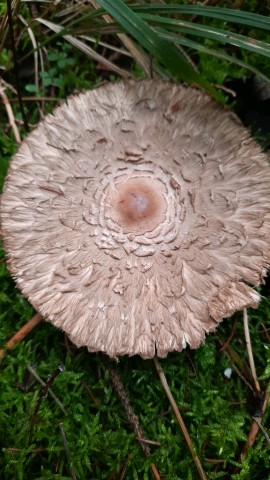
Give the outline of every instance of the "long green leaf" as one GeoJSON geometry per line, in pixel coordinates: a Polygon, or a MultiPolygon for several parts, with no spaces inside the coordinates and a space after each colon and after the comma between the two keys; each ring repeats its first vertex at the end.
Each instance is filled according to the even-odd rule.
{"type": "Polygon", "coordinates": [[[121,25],[125,32],[129,34],[137,40],[143,48],[147,51],[164,66],[165,66],[172,75],[177,79],[186,81],[190,83],[194,83],[202,86],[215,95],[216,93],[212,86],[194,71],[176,46],[171,44],[162,38],[121,0],[99,0],[99,4],[108,13],[121,25]]]}
{"type": "Polygon", "coordinates": [[[201,25],[190,22],[168,18],[147,14],[140,14],[141,18],[148,21],[153,24],[164,25],[171,29],[187,34],[201,37],[236,46],[265,56],[270,57],[270,45],[267,43],[247,37],[243,35],[236,34],[225,30],[201,25]]]}
{"type": "Polygon", "coordinates": [[[228,54],[223,51],[219,51],[211,48],[206,47],[200,43],[187,38],[180,35],[177,35],[167,31],[160,28],[156,28],[156,31],[165,39],[172,42],[192,49],[198,51],[208,54],[235,64],[252,72],[257,75],[261,76],[265,81],[270,82],[270,79],[257,69],[253,67],[249,64],[236,58],[228,54]]]}
{"type": "Polygon", "coordinates": [[[217,7],[194,5],[178,5],[172,4],[168,5],[162,4],[141,4],[137,5],[129,5],[136,12],[141,12],[165,14],[187,14],[219,19],[226,22],[241,24],[246,26],[270,31],[270,18],[262,15],[239,10],[217,7]]]}

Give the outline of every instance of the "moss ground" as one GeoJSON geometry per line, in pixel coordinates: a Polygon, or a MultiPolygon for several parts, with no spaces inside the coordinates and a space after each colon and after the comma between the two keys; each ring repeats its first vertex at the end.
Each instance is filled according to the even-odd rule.
{"type": "MultiPolygon", "coordinates": [[[[121,378],[133,408],[147,438],[159,444],[151,445],[151,457],[145,458],[125,415],[120,401],[109,379],[109,373],[100,356],[74,347],[62,332],[43,321],[27,338],[4,356],[0,365],[0,480],[100,479],[109,480],[145,480],[153,478],[150,465],[154,462],[163,480],[195,480],[199,477],[182,434],[157,375],[153,362],[136,358],[121,358],[115,367],[121,378]],[[29,371],[29,365],[44,382],[61,364],[65,369],[57,376],[51,389],[64,408],[64,412],[50,395],[45,396],[43,388],[29,371]]],[[[206,344],[196,351],[187,350],[182,353],[175,353],[160,361],[175,399],[184,418],[194,446],[209,480],[266,480],[270,479],[270,450],[269,439],[263,432],[259,432],[255,445],[247,450],[247,458],[241,461],[241,452],[246,440],[255,406],[253,393],[245,381],[249,382],[249,370],[241,314],[223,322],[216,335],[208,336],[206,344]],[[235,321],[236,325],[235,334],[230,344],[229,356],[220,350],[230,334],[235,321]],[[232,371],[230,379],[223,373],[228,369],[232,371]]],[[[74,91],[91,87],[104,79],[114,80],[114,76],[108,72],[102,73],[85,57],[62,40],[57,39],[49,45],[45,72],[41,72],[44,88],[42,94],[51,99],[45,102],[44,113],[49,112],[56,103],[74,91]]],[[[3,260],[0,264],[0,348],[4,348],[6,342],[34,313],[30,305],[20,296],[3,260]]],[[[270,377],[270,291],[263,290],[264,297],[258,309],[249,312],[250,330],[256,367],[262,388],[267,390],[270,377]]],[[[203,75],[211,81],[221,83],[228,77],[242,77],[246,72],[217,59],[201,55],[196,60],[203,75]]],[[[18,147],[9,128],[4,107],[0,103],[0,182],[2,187],[10,158],[18,147]]],[[[24,97],[35,96],[33,64],[25,62],[21,77],[24,97]]],[[[14,78],[8,66],[11,57],[8,45],[0,53],[0,62],[6,70],[5,80],[13,85],[14,78]]],[[[37,102],[25,101],[30,125],[35,125],[39,118],[37,102]]],[[[19,108],[16,102],[11,104],[21,132],[24,136],[19,108]]],[[[269,407],[263,421],[264,428],[270,430],[269,407]]],[[[257,2],[251,0],[243,5],[252,11],[256,8],[257,2]]],[[[260,68],[270,69],[267,61],[263,66],[261,59],[255,60],[260,68]]],[[[132,62],[125,67],[134,69],[132,62]]],[[[4,253],[1,249],[0,258],[4,260],[4,253]]],[[[8,97],[14,97],[7,88],[8,97]]]]}

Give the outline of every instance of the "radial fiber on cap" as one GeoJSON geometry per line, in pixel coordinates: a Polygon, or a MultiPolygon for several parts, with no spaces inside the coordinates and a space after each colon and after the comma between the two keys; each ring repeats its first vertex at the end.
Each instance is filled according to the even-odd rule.
{"type": "Polygon", "coordinates": [[[266,157],[235,116],[203,93],[191,88],[158,81],[145,80],[105,85],[71,98],[45,119],[24,141],[11,163],[1,203],[2,232],[8,257],[8,265],[23,293],[45,318],[65,331],[77,346],[86,345],[90,351],[105,351],[111,356],[139,354],[143,357],[166,356],[169,351],[180,350],[188,344],[195,349],[204,341],[206,332],[214,331],[221,320],[237,310],[257,305],[260,295],[249,286],[261,283],[270,259],[270,172],[266,157]]]}

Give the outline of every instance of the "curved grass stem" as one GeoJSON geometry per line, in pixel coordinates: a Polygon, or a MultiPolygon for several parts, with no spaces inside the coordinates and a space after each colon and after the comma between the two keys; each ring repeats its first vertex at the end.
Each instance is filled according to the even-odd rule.
{"type": "Polygon", "coordinates": [[[248,322],[247,309],[243,309],[243,322],[244,326],[245,338],[247,349],[250,368],[252,375],[256,391],[260,393],[260,386],[257,377],[254,359],[253,355],[251,342],[249,329],[248,322]]]}
{"type": "Polygon", "coordinates": [[[155,356],[154,363],[161,382],[175,415],[179,425],[185,438],[187,444],[201,479],[202,480],[208,480],[203,469],[199,458],[196,453],[192,444],[192,442],[185,424],[178,407],[175,401],[166,379],[165,375],[159,362],[155,356]]]}

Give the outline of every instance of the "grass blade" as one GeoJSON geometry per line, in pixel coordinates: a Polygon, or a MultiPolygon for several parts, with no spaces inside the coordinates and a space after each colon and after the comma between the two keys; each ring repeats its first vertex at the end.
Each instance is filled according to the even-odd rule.
{"type": "MultiPolygon", "coordinates": [[[[128,72],[120,68],[116,65],[105,58],[83,42],[79,40],[75,37],[71,35],[63,34],[63,38],[71,44],[87,55],[91,58],[100,63],[110,70],[114,71],[122,77],[127,78],[131,76],[128,72]]],[[[38,18],[35,20],[43,24],[53,31],[61,34],[61,31],[65,31],[62,27],[54,23],[41,18],[38,18]]]]}
{"type": "Polygon", "coordinates": [[[270,57],[270,44],[244,36],[245,35],[236,34],[225,30],[202,25],[191,23],[191,22],[162,17],[148,14],[141,14],[141,17],[146,20],[155,25],[165,25],[167,28],[176,30],[180,32],[192,35],[214,40],[219,42],[237,46],[237,47],[269,57],[270,57]]]}
{"type": "Polygon", "coordinates": [[[195,5],[177,5],[173,4],[169,5],[161,4],[154,4],[148,5],[144,4],[142,5],[131,5],[131,8],[136,12],[142,12],[164,14],[187,14],[212,18],[219,19],[226,22],[241,24],[249,27],[266,30],[270,31],[270,18],[262,15],[238,10],[218,7],[195,5]]]}
{"type": "Polygon", "coordinates": [[[167,31],[160,28],[156,28],[157,32],[165,39],[192,49],[198,51],[208,54],[237,65],[242,68],[244,68],[261,77],[266,81],[270,83],[270,79],[257,69],[253,67],[249,64],[243,61],[242,61],[235,57],[230,55],[225,52],[206,47],[200,43],[180,35],[177,35],[167,31]]]}
{"type": "Polygon", "coordinates": [[[154,57],[161,64],[166,67],[171,74],[178,80],[182,80],[202,86],[214,95],[216,95],[216,93],[212,86],[198,75],[187,62],[177,47],[171,44],[162,38],[121,0],[99,0],[99,5],[105,9],[107,13],[113,17],[115,21],[119,23],[125,32],[129,34],[138,41],[140,45],[154,57]]]}
{"type": "MultiPolygon", "coordinates": [[[[123,44],[140,66],[147,76],[151,76],[151,60],[148,55],[147,55],[138,48],[136,44],[132,41],[128,35],[121,33],[117,34],[123,44]]],[[[104,15],[103,17],[105,21],[109,24],[114,23],[114,21],[110,15],[104,15]]],[[[90,0],[91,3],[96,10],[98,10],[99,6],[95,0],[90,0]]]]}

